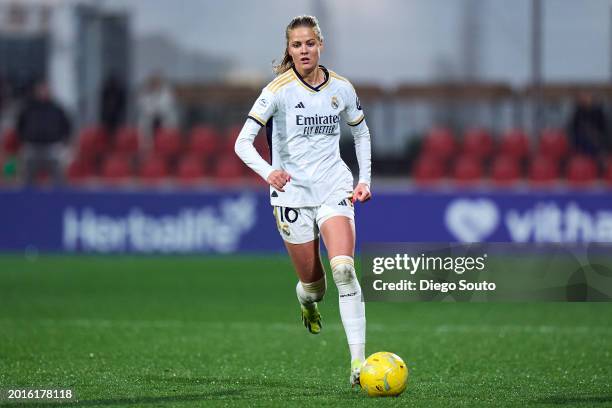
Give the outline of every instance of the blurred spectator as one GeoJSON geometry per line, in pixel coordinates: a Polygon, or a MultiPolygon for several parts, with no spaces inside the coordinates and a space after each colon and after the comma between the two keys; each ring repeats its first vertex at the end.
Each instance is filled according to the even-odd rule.
{"type": "Polygon", "coordinates": [[[2,76],[0,74],[0,117],[1,119],[4,108],[4,104],[6,96],[5,83],[2,76]]]}
{"type": "Polygon", "coordinates": [[[0,134],[7,126],[9,109],[11,104],[9,98],[9,88],[7,83],[1,75],[0,78],[0,134]]]}
{"type": "Polygon", "coordinates": [[[583,153],[596,157],[602,157],[606,155],[610,145],[607,119],[603,108],[600,104],[595,102],[592,93],[584,92],[578,96],[574,110],[569,125],[569,132],[572,144],[577,151],[583,153]]]}
{"type": "Polygon", "coordinates": [[[117,75],[112,74],[104,81],[100,95],[100,118],[102,125],[109,136],[113,137],[116,129],[124,123],[126,108],[126,90],[124,85],[117,75]]]}
{"type": "Polygon", "coordinates": [[[41,81],[35,85],[33,98],[25,104],[17,119],[17,132],[19,137],[24,144],[24,157],[25,183],[29,185],[35,182],[40,170],[48,170],[54,182],[60,185],[63,181],[63,175],[61,167],[64,143],[70,137],[71,125],[65,112],[59,104],[52,100],[49,87],[46,81],[41,81]]]}
{"type": "Polygon", "coordinates": [[[176,101],[171,87],[160,74],[153,74],[147,81],[138,101],[139,115],[139,129],[146,139],[143,144],[145,146],[150,146],[153,137],[158,129],[165,127],[173,128],[177,126],[177,110],[176,101]]]}
{"type": "Polygon", "coordinates": [[[5,80],[3,84],[0,85],[1,90],[0,91],[0,99],[2,99],[0,110],[0,131],[5,131],[8,129],[15,129],[17,117],[23,106],[23,89],[15,88],[12,83],[5,80]]]}

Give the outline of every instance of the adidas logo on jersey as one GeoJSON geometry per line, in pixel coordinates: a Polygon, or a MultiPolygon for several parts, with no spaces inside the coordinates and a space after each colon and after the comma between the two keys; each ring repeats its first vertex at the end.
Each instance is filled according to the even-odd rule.
{"type": "Polygon", "coordinates": [[[353,207],[353,203],[351,199],[344,199],[337,204],[340,206],[349,206],[353,207]]]}
{"type": "Polygon", "coordinates": [[[295,107],[296,109],[299,108],[305,108],[305,104],[304,106],[303,102],[300,101],[295,107]]]}

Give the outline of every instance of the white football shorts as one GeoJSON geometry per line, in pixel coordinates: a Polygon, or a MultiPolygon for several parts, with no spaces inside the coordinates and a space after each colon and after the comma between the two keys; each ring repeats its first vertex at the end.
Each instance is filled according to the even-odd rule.
{"type": "Polygon", "coordinates": [[[304,207],[292,208],[288,207],[274,206],[274,214],[276,221],[277,227],[282,238],[287,242],[294,244],[300,244],[312,241],[319,237],[319,230],[325,221],[335,216],[344,216],[348,218],[354,223],[354,209],[352,198],[343,192],[342,195],[332,194],[328,200],[320,206],[312,207],[304,207]]]}

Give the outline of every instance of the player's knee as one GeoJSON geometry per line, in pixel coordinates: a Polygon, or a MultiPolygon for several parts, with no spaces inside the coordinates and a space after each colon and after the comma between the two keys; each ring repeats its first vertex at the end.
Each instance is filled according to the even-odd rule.
{"type": "Polygon", "coordinates": [[[318,302],[322,300],[326,292],[327,285],[325,277],[323,277],[317,281],[308,283],[302,282],[298,282],[298,288],[297,286],[298,296],[309,302],[318,302]]]}
{"type": "Polygon", "coordinates": [[[332,258],[330,262],[332,269],[333,278],[336,285],[346,285],[351,283],[356,280],[353,257],[348,256],[337,256],[332,258]]]}

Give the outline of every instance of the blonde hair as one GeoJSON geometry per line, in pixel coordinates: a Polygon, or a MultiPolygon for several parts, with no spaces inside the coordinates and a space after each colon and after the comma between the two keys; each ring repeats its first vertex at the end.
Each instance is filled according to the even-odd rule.
{"type": "Polygon", "coordinates": [[[323,37],[317,18],[313,16],[305,15],[294,17],[287,27],[285,32],[286,40],[286,45],[284,55],[282,60],[279,64],[273,65],[273,70],[276,75],[279,75],[287,71],[293,67],[293,61],[288,52],[289,40],[290,32],[294,29],[300,27],[307,27],[312,29],[319,42],[323,42],[323,37]]]}

